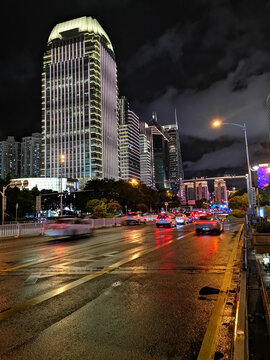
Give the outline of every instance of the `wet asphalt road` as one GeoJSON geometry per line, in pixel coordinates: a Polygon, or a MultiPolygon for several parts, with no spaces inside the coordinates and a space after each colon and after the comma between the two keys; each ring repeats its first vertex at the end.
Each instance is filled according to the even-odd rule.
{"type": "Polygon", "coordinates": [[[159,359],[196,359],[198,354],[217,295],[200,296],[199,291],[203,286],[220,287],[237,232],[241,224],[226,224],[224,233],[218,236],[212,235],[196,236],[192,225],[170,229],[156,229],[153,223],[145,226],[123,227],[97,230],[91,237],[73,240],[67,239],[55,239],[42,237],[7,240],[0,243],[0,258],[1,268],[0,277],[0,309],[2,313],[11,310],[8,318],[0,322],[0,359],[159,359]],[[27,309],[22,307],[31,299],[35,299],[36,303],[31,304],[27,309]],[[93,274],[101,275],[93,278],[93,274]]]}

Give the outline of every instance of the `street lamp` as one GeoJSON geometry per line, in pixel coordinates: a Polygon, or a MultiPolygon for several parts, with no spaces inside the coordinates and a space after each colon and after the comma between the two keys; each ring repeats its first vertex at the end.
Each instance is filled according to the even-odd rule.
{"type": "Polygon", "coordinates": [[[64,215],[63,214],[63,200],[62,185],[63,171],[62,167],[65,162],[65,156],[66,155],[62,154],[60,156],[60,161],[61,175],[60,192],[60,216],[64,215]]]}
{"type": "MultiPolygon", "coordinates": [[[[5,219],[6,201],[7,201],[6,199],[5,192],[8,187],[13,188],[18,187],[19,189],[22,185],[22,183],[19,179],[18,181],[11,181],[8,185],[4,186],[3,187],[2,191],[0,191],[0,193],[2,197],[2,225],[4,225],[5,219]]],[[[28,181],[24,181],[23,184],[23,185],[27,186],[28,185],[28,181]]],[[[17,215],[16,216],[17,218],[17,215]]]]}
{"type": "MultiPolygon", "coordinates": [[[[223,125],[230,125],[240,127],[244,132],[245,141],[246,157],[248,169],[248,190],[252,188],[252,185],[251,170],[249,157],[248,144],[247,139],[246,124],[244,123],[243,125],[236,123],[228,123],[224,122],[220,119],[214,119],[212,122],[212,126],[216,128],[218,128],[222,126],[223,125]]],[[[250,206],[251,208],[251,203],[250,206]]]]}
{"type": "Polygon", "coordinates": [[[130,181],[130,183],[134,186],[138,185],[138,181],[134,178],[133,177],[130,181]]]}

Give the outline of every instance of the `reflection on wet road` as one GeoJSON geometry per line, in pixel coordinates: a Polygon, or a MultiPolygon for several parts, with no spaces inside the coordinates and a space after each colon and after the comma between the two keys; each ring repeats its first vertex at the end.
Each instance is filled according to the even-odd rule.
{"type": "Polygon", "coordinates": [[[157,228],[152,223],[145,226],[123,227],[98,230],[90,237],[73,240],[69,239],[27,238],[3,242],[0,249],[1,277],[1,294],[0,301],[2,320],[7,313],[6,319],[0,322],[0,336],[5,339],[1,345],[1,358],[14,359],[34,358],[46,346],[48,358],[82,358],[107,359],[190,358],[190,351],[197,355],[216,296],[209,297],[209,301],[202,301],[198,299],[199,290],[206,285],[219,288],[233,245],[233,240],[240,225],[227,225],[226,231],[219,236],[195,236],[193,225],[188,225],[171,229],[157,228]]]}

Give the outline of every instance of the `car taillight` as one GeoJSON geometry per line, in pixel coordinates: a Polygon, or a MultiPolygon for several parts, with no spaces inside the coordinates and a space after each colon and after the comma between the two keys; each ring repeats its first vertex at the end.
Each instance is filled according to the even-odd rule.
{"type": "Polygon", "coordinates": [[[58,229],[64,229],[67,227],[64,225],[59,225],[55,227],[58,229]]]}

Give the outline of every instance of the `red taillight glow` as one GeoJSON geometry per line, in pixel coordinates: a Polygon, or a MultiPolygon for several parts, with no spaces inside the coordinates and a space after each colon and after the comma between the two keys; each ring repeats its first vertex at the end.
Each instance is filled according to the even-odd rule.
{"type": "Polygon", "coordinates": [[[195,225],[204,224],[212,224],[216,225],[219,223],[215,221],[198,221],[200,222],[195,222],[195,225]]]}

